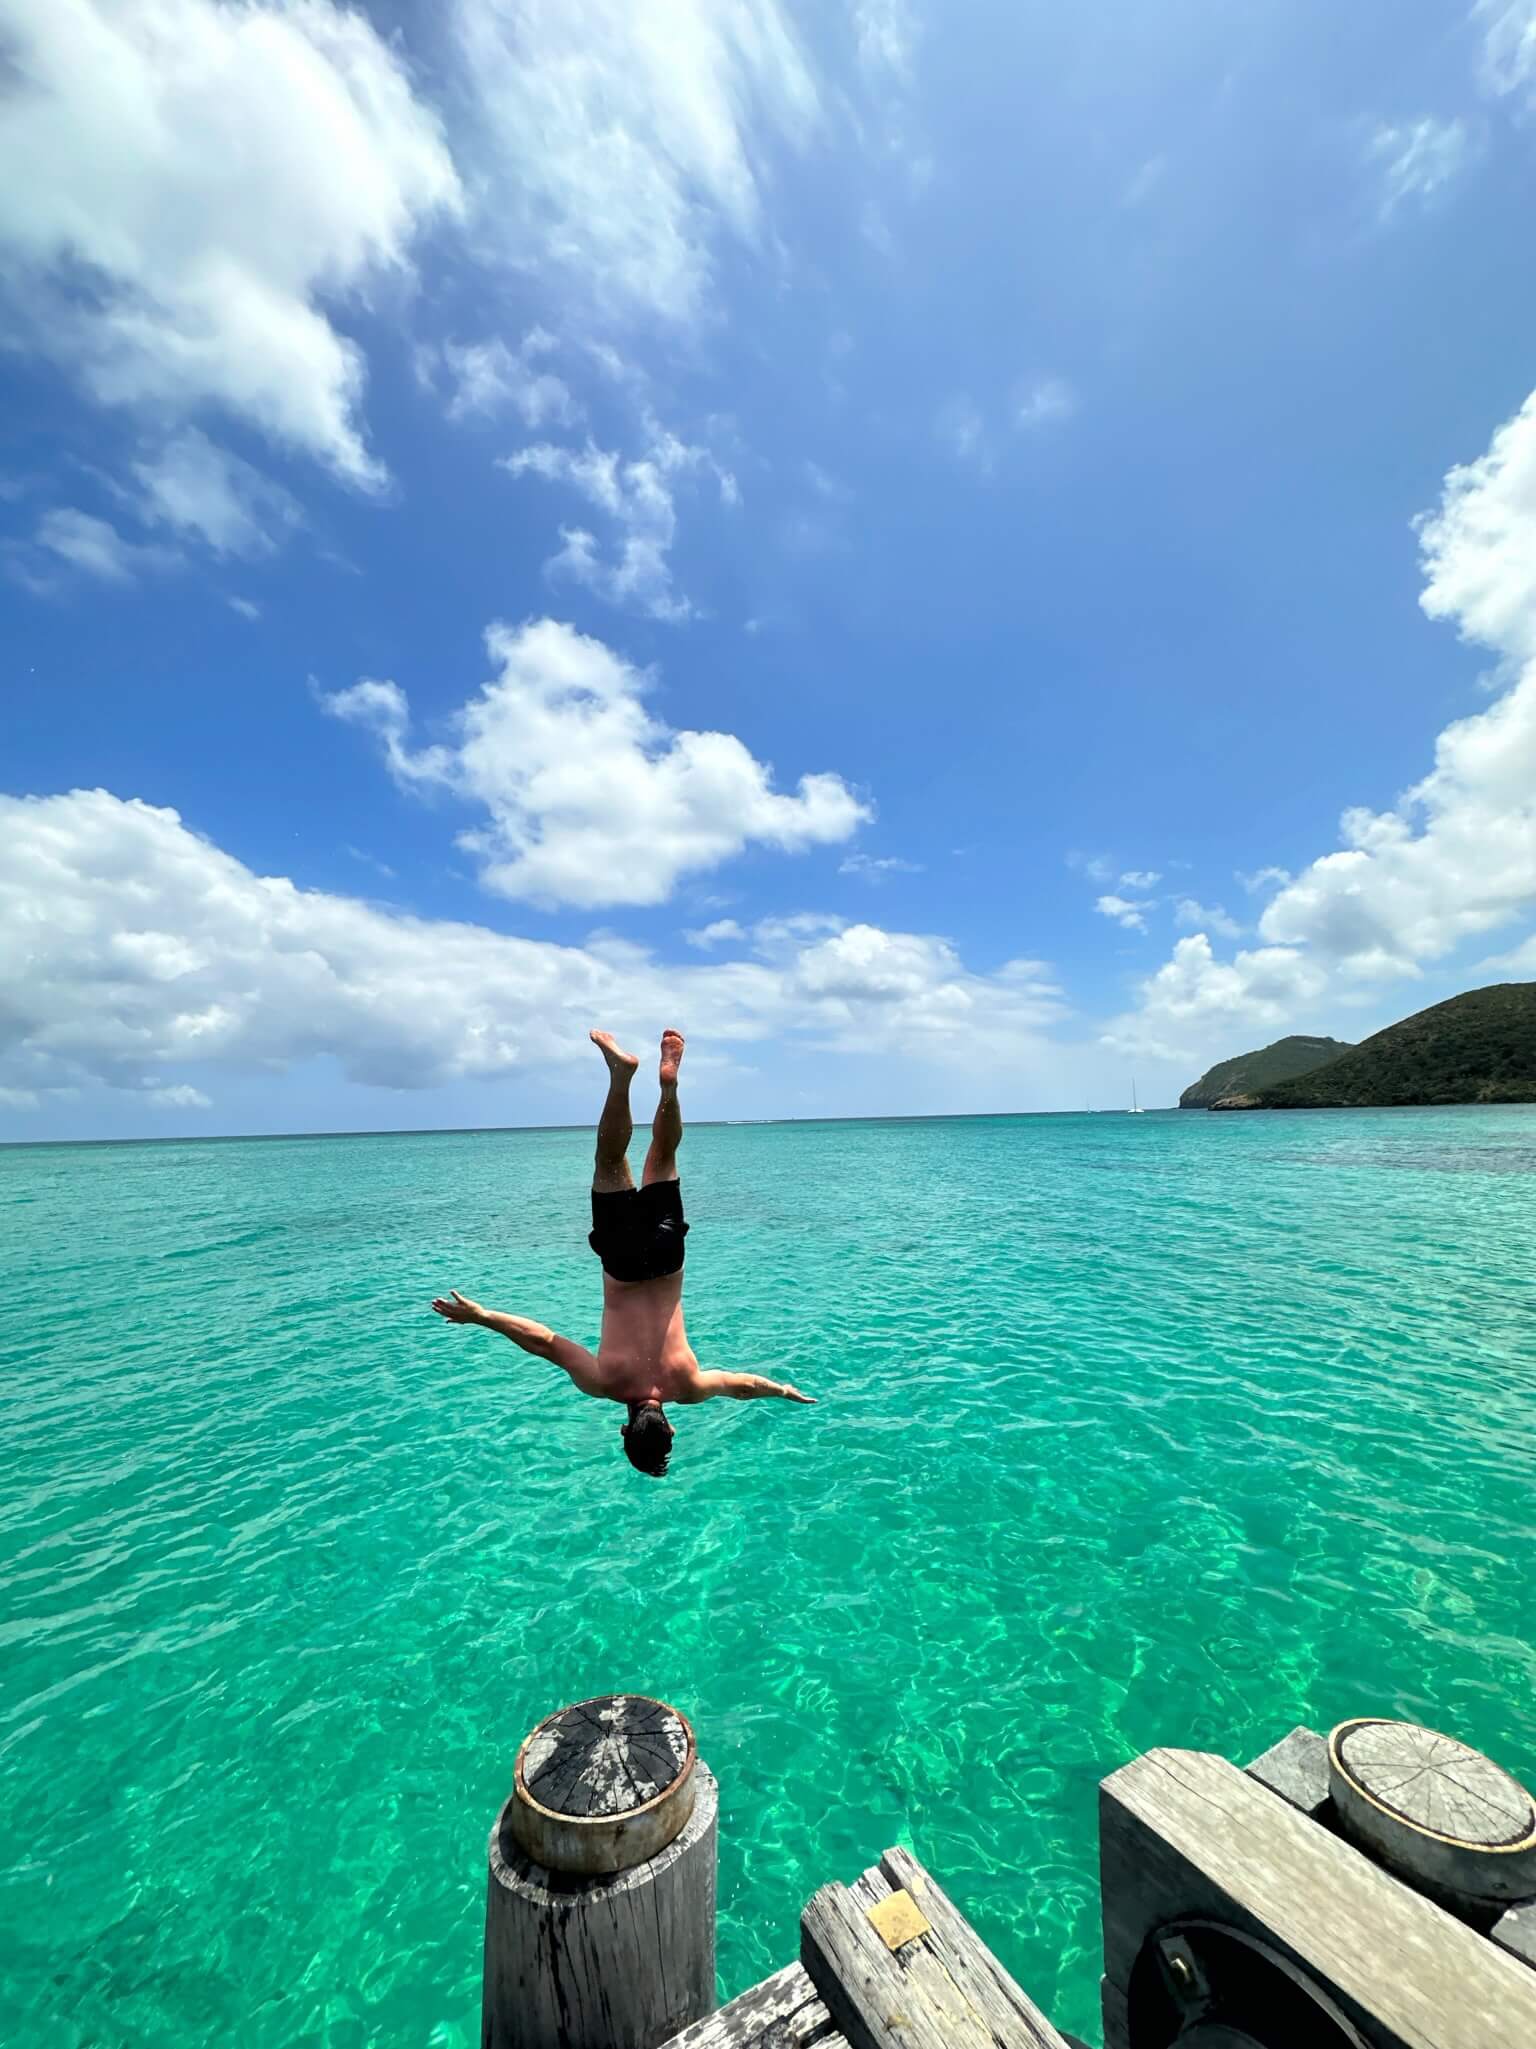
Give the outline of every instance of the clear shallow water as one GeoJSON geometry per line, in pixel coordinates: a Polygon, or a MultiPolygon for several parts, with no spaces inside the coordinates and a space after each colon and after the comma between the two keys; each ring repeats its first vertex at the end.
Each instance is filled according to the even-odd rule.
{"type": "Polygon", "coordinates": [[[551,1132],[0,1151],[0,2012],[16,2049],[240,2041],[242,2046],[475,2044],[485,1836],[529,1722],[565,1700],[617,1687],[656,1691],[688,1711],[722,1786],[720,1973],[728,1995],[793,1957],[801,1902],[896,1839],[912,1843],[1057,2023],[1098,2039],[1094,1797],[1099,1776],[1157,1741],[1249,1756],[1295,1723],[1383,1710],[1447,1726],[1535,1778],[1536,1111],[1514,1109],[1223,1117],[1179,1114],[695,1129],[686,1142],[691,1332],[704,1363],[790,1372],[822,1405],[724,1404],[682,1415],[672,1476],[656,1485],[624,1464],[614,1411],[488,1334],[439,1326],[426,1303],[447,1284],[596,1339],[597,1267],[584,1245],[588,1137],[551,1132]]]}

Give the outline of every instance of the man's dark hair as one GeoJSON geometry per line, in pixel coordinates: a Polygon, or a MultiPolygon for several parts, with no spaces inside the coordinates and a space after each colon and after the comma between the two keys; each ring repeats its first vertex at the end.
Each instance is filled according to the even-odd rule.
{"type": "Polygon", "coordinates": [[[673,1432],[659,1405],[630,1404],[629,1419],[622,1432],[625,1452],[631,1464],[639,1470],[653,1477],[664,1477],[668,1468],[673,1432]]]}

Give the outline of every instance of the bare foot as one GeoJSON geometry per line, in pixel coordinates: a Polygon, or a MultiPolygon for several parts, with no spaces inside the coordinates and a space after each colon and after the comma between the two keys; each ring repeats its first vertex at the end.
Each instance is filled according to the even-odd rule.
{"type": "Polygon", "coordinates": [[[681,1033],[670,1028],[662,1033],[659,1079],[663,1086],[675,1084],[684,1050],[684,1040],[681,1033]]]}
{"type": "Polygon", "coordinates": [[[638,1057],[619,1048],[612,1034],[606,1031],[592,1030],[589,1035],[592,1041],[602,1053],[611,1075],[632,1076],[639,1064],[638,1057]]]}

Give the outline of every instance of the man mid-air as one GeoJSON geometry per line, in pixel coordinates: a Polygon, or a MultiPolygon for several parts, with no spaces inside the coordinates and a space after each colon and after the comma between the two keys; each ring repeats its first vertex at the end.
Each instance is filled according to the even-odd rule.
{"type": "Polygon", "coordinates": [[[597,1129],[590,1244],[603,1262],[605,1302],[597,1356],[535,1321],[484,1308],[456,1291],[431,1305],[450,1322],[479,1325],[505,1336],[522,1349],[561,1367],[582,1393],[627,1404],[628,1421],[620,1428],[626,1454],[633,1466],[657,1478],[666,1473],[674,1434],[663,1403],[694,1404],[722,1395],[742,1400],[775,1396],[802,1404],[814,1400],[793,1387],[750,1373],[702,1372],[686,1335],[682,1307],[684,1238],[689,1226],[684,1218],[675,1156],[683,1135],[676,1080],[685,1045],[681,1034],[670,1029],[661,1036],[660,1096],[639,1190],[635,1188],[626,1155],[633,1128],[628,1095],[638,1058],[619,1049],[609,1032],[590,1033],[609,1069],[609,1089],[597,1129]]]}

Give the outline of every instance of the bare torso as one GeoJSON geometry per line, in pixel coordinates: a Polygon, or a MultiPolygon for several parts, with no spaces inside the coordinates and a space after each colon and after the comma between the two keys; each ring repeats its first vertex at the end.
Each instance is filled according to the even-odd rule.
{"type": "Polygon", "coordinates": [[[687,1337],[682,1306],[683,1272],[629,1284],[603,1274],[604,1309],[597,1361],[598,1386],[591,1391],[618,1401],[684,1402],[696,1398],[699,1364],[687,1337]]]}

